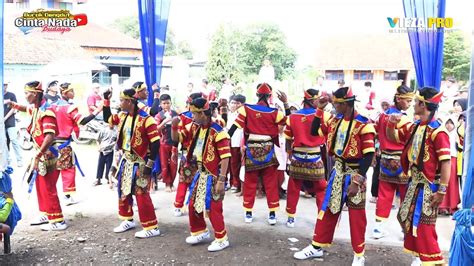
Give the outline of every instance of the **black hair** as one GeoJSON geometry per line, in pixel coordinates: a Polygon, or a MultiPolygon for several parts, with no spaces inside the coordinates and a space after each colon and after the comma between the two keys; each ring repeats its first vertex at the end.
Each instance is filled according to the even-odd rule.
{"type": "MultiPolygon", "coordinates": [[[[258,102],[263,101],[268,106],[269,106],[268,101],[269,97],[270,99],[271,94],[261,94],[257,93],[258,101],[258,102]]],[[[271,86],[267,83],[265,84],[269,87],[271,91],[273,90],[271,86]]],[[[259,83],[257,86],[257,91],[258,89],[263,83],[259,83]]]]}
{"type": "Polygon", "coordinates": [[[56,80],[54,80],[50,82],[47,87],[49,88],[58,84],[58,81],[56,80]]]}
{"type": "Polygon", "coordinates": [[[201,98],[203,96],[202,92],[195,92],[197,93],[193,93],[188,96],[193,100],[199,98],[201,98]]]}
{"type": "MultiPolygon", "coordinates": [[[[311,88],[305,91],[307,92],[307,93],[312,96],[315,96],[319,94],[319,90],[311,88]]],[[[312,106],[310,101],[312,101],[308,99],[304,99],[303,101],[303,105],[304,104],[311,106],[312,106]]]]}
{"type": "Polygon", "coordinates": [[[461,106],[462,110],[462,111],[466,111],[467,107],[467,99],[462,98],[454,100],[453,105],[453,107],[455,103],[457,103],[461,106]]]}
{"type": "MultiPolygon", "coordinates": [[[[426,99],[430,99],[439,93],[435,88],[429,87],[424,87],[420,89],[419,90],[419,94],[426,99]]],[[[438,104],[424,102],[424,103],[429,111],[433,112],[437,110],[438,108],[438,104]]]]}
{"type": "Polygon", "coordinates": [[[339,81],[338,79],[338,84],[343,85],[345,85],[345,83],[344,79],[340,79],[339,81]]]}
{"type": "Polygon", "coordinates": [[[206,79],[202,79],[202,83],[206,84],[206,85],[210,82],[206,79]]]}
{"type": "MultiPolygon", "coordinates": [[[[38,86],[41,86],[41,82],[37,81],[31,81],[27,83],[26,82],[26,86],[36,88],[38,88],[38,86]]],[[[38,100],[39,103],[41,103],[43,99],[43,92],[37,92],[38,100]]]]}
{"type": "Polygon", "coordinates": [[[63,83],[59,86],[63,89],[67,89],[71,84],[72,83],[65,82],[63,83]]]}
{"type": "Polygon", "coordinates": [[[230,98],[231,102],[232,100],[238,102],[243,103],[241,104],[245,104],[246,100],[246,97],[244,95],[238,94],[236,95],[231,96],[231,100],[230,98]]]}
{"type": "Polygon", "coordinates": [[[372,83],[370,81],[366,81],[364,84],[364,86],[368,87],[372,87],[372,83]]]}
{"type": "Polygon", "coordinates": [[[141,87],[144,82],[139,81],[135,82],[132,86],[132,88],[137,89],[141,87]]]}
{"type": "Polygon", "coordinates": [[[171,98],[169,94],[164,94],[160,95],[160,101],[171,100],[171,98]]]}
{"type": "Polygon", "coordinates": [[[400,110],[400,108],[399,108],[396,100],[397,96],[397,94],[401,94],[412,93],[415,91],[414,88],[412,88],[408,86],[404,85],[400,85],[396,90],[396,93],[393,100],[394,105],[400,110]]]}
{"type": "Polygon", "coordinates": [[[188,86],[191,85],[191,87],[194,87],[194,84],[192,82],[188,82],[187,86],[188,84],[188,86]]]}
{"type": "MultiPolygon", "coordinates": [[[[207,101],[207,99],[200,97],[192,100],[191,105],[196,107],[197,108],[202,108],[206,105],[207,101]]],[[[210,107],[208,110],[204,111],[204,114],[209,117],[211,117],[213,112],[216,107],[217,109],[218,103],[216,102],[210,103],[210,107]]]]}

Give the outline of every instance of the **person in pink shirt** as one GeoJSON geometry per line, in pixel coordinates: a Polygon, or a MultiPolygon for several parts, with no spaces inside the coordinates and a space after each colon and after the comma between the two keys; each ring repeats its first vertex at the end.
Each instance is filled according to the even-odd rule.
{"type": "Polygon", "coordinates": [[[99,106],[102,101],[102,97],[99,95],[100,91],[100,85],[97,83],[93,83],[92,88],[92,93],[88,96],[87,100],[87,104],[89,107],[89,113],[92,114],[93,114],[96,109],[98,109],[99,106]]]}

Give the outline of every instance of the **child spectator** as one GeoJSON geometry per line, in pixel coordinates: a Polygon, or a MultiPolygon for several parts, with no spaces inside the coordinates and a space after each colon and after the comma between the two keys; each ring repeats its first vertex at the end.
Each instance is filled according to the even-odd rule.
{"type": "Polygon", "coordinates": [[[161,166],[161,176],[166,186],[166,192],[170,192],[174,191],[173,185],[177,172],[177,166],[178,150],[177,152],[178,143],[173,141],[171,138],[171,125],[172,119],[178,115],[178,113],[172,109],[171,97],[167,94],[162,94],[160,97],[160,105],[162,109],[155,117],[157,121],[158,126],[157,128],[161,136],[160,141],[160,153],[159,151],[161,166]]]}
{"type": "MultiPolygon", "coordinates": [[[[105,178],[108,179],[109,175],[110,170],[113,162],[114,156],[114,149],[117,139],[117,131],[109,125],[104,125],[98,135],[97,142],[99,146],[99,155],[97,173],[96,179],[98,179],[94,182],[94,186],[101,185],[101,180],[104,175],[104,167],[105,169],[105,178]]],[[[107,183],[109,184],[112,183],[108,180],[107,183]]]]}

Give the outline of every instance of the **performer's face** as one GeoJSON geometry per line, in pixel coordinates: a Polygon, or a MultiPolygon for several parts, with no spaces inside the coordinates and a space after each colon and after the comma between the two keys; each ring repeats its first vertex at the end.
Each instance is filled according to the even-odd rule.
{"type": "Polygon", "coordinates": [[[396,99],[399,107],[401,110],[405,111],[409,109],[412,103],[412,99],[410,98],[401,98],[397,97],[396,99]]]}
{"type": "Polygon", "coordinates": [[[132,109],[133,111],[133,104],[131,100],[130,99],[126,99],[120,98],[120,108],[125,111],[130,112],[132,109]]]}
{"type": "Polygon", "coordinates": [[[138,92],[138,98],[144,100],[148,98],[148,93],[147,89],[144,89],[138,92]]]}
{"type": "Polygon", "coordinates": [[[346,110],[347,106],[347,104],[343,102],[342,103],[338,102],[334,102],[334,106],[336,110],[336,112],[340,114],[344,114],[346,110]]]}
{"type": "Polygon", "coordinates": [[[70,99],[74,99],[75,95],[74,90],[72,89],[63,94],[63,98],[64,97],[69,100],[70,99]]]}
{"type": "Polygon", "coordinates": [[[25,97],[26,101],[30,104],[34,104],[36,102],[37,94],[38,93],[33,92],[25,91],[25,97]]]}
{"type": "Polygon", "coordinates": [[[424,114],[425,110],[425,108],[426,108],[424,103],[423,102],[418,100],[417,98],[415,101],[414,109],[414,113],[417,115],[421,115],[424,114]]]}
{"type": "Polygon", "coordinates": [[[193,117],[193,121],[198,124],[201,125],[205,124],[209,118],[205,115],[203,111],[199,111],[195,112],[193,111],[192,113],[193,117]]]}

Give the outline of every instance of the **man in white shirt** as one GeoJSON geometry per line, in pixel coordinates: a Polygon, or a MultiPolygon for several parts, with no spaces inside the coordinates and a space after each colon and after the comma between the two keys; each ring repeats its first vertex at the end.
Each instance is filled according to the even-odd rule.
{"type": "MultiPolygon", "coordinates": [[[[236,193],[241,192],[240,170],[242,162],[242,155],[241,150],[243,135],[243,129],[236,129],[235,133],[231,136],[231,151],[230,172],[231,192],[236,193]]],[[[230,112],[228,115],[228,119],[227,124],[229,127],[234,124],[234,122],[238,115],[238,109],[245,104],[246,97],[240,94],[238,94],[230,97],[230,112]]]]}

